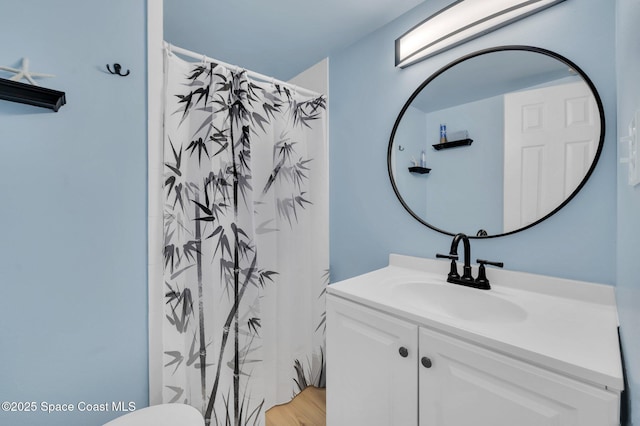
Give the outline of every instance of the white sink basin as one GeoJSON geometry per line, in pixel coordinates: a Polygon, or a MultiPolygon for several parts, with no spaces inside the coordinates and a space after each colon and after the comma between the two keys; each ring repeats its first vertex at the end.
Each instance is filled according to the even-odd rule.
{"type": "MultiPolygon", "coordinates": [[[[392,254],[388,266],[330,285],[326,292],[333,300],[344,299],[415,324],[484,346],[537,365],[544,365],[557,372],[616,391],[624,389],[618,337],[618,317],[613,286],[492,268],[488,273],[492,288],[488,291],[471,288],[446,282],[450,262],[392,254]]],[[[472,275],[478,276],[476,267],[472,275]]]]}
{"type": "Polygon", "coordinates": [[[518,305],[491,293],[491,290],[481,290],[454,284],[447,284],[423,282],[411,282],[395,285],[392,291],[392,295],[399,302],[411,307],[416,308],[452,318],[480,322],[519,322],[525,320],[527,316],[526,311],[518,305]]]}

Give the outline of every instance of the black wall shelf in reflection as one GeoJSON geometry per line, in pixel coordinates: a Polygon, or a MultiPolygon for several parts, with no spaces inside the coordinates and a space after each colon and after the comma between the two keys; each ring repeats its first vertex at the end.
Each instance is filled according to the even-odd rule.
{"type": "Polygon", "coordinates": [[[473,141],[472,139],[462,139],[462,140],[440,143],[432,145],[434,149],[439,150],[453,148],[463,146],[471,145],[473,141]]]}
{"type": "Polygon", "coordinates": [[[51,109],[56,113],[61,106],[66,103],[65,93],[58,91],[16,81],[0,78],[0,99],[15,102],[27,104],[51,109]]]}
{"type": "Polygon", "coordinates": [[[412,173],[425,174],[429,173],[431,170],[430,168],[415,166],[411,167],[409,167],[409,171],[412,173]]]}

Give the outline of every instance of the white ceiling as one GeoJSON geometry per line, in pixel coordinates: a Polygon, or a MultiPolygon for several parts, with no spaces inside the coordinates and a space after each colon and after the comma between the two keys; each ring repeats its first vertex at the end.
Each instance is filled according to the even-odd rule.
{"type": "Polygon", "coordinates": [[[425,0],[164,0],[164,39],[177,46],[286,81],[336,51],[355,42],[423,2],[425,0]]]}

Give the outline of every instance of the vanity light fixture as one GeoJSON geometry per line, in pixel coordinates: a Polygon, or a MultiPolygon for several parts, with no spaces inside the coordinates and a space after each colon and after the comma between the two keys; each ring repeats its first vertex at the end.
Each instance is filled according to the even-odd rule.
{"type": "Polygon", "coordinates": [[[395,41],[395,63],[397,67],[403,68],[448,49],[480,36],[559,3],[565,0],[458,0],[431,16],[408,31],[395,41]]]}

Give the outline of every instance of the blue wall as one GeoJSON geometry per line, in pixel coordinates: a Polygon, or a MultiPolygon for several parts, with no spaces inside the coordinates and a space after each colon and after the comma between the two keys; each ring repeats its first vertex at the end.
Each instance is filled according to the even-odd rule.
{"type": "Polygon", "coordinates": [[[566,1],[530,17],[405,69],[394,68],[394,40],[410,28],[449,2],[445,0],[434,0],[426,2],[362,40],[330,56],[331,230],[331,266],[333,282],[385,266],[390,252],[430,257],[449,248],[451,238],[428,229],[410,217],[397,200],[390,184],[386,167],[386,156],[388,141],[396,116],[414,89],[435,71],[459,57],[483,48],[508,44],[527,44],[553,50],[575,62],[591,77],[604,103],[607,128],[604,150],[593,175],[581,192],[561,211],[536,227],[507,237],[472,241],[473,257],[504,261],[508,269],[614,284],[616,274],[615,252],[616,248],[616,168],[615,3],[601,0],[566,1]]]}
{"type": "MultiPolygon", "coordinates": [[[[631,401],[631,417],[634,425],[640,425],[640,258],[639,254],[640,238],[640,186],[630,187],[627,183],[627,165],[621,164],[618,168],[618,205],[617,286],[616,290],[621,328],[621,338],[626,364],[629,389],[629,401],[631,401]]],[[[628,126],[635,111],[640,109],[640,33],[637,28],[637,24],[640,19],[640,2],[632,0],[617,0],[617,27],[618,113],[618,131],[621,136],[628,135],[628,126]]],[[[620,157],[627,157],[626,147],[620,144],[620,157]]]]}
{"type": "MultiPolygon", "coordinates": [[[[40,411],[40,402],[60,404],[134,402],[138,408],[148,404],[147,374],[146,211],[146,4],[144,0],[59,0],[4,1],[0,13],[0,65],[17,67],[22,57],[29,57],[32,71],[56,74],[56,78],[40,79],[40,85],[67,92],[67,104],[57,112],[0,100],[0,222],[2,226],[0,250],[0,401],[35,401],[38,405],[38,413],[0,413],[0,425],[99,425],[121,413],[112,412],[79,412],[46,414],[40,411]],[[105,64],[119,62],[132,73],[125,79],[105,73],[105,64]]],[[[1,78],[12,76],[0,71],[1,78]]]]}

